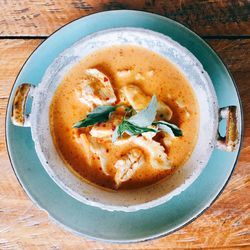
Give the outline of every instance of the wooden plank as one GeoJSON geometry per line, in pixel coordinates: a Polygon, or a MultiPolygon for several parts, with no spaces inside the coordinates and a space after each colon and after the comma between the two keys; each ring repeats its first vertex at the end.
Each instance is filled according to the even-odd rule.
{"type": "Polygon", "coordinates": [[[4,119],[8,96],[17,73],[28,56],[42,40],[8,40],[0,40],[0,77],[0,167],[1,171],[0,178],[0,249],[78,249],[80,245],[82,249],[234,249],[249,248],[250,244],[249,230],[250,196],[248,195],[250,186],[250,114],[250,101],[249,97],[250,93],[250,85],[247,83],[250,78],[249,65],[250,39],[238,40],[209,40],[209,42],[222,57],[232,71],[239,89],[245,110],[245,129],[244,142],[241,155],[234,174],[227,187],[215,204],[200,217],[191,224],[169,236],[149,242],[127,245],[115,245],[100,243],[75,236],[56,225],[50,220],[45,212],[40,210],[33,205],[21,188],[13,172],[9,162],[4,141],[4,119]]]}
{"type": "Polygon", "coordinates": [[[52,1],[36,0],[21,0],[23,1],[10,0],[6,1],[0,0],[0,36],[47,36],[63,25],[77,18],[101,11],[123,9],[133,9],[146,11],[156,13],[171,18],[180,22],[192,29],[202,36],[234,35],[250,35],[250,0],[206,0],[202,1],[198,0],[182,0],[178,1],[152,0],[136,0],[132,1],[126,0],[116,0],[112,1],[108,0],[97,1],[93,0],[88,0],[84,1],[80,0],[56,0],[52,1]]]}

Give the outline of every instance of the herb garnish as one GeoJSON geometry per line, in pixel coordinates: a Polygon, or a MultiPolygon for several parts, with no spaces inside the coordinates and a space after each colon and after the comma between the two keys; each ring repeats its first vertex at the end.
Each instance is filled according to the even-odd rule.
{"type": "Polygon", "coordinates": [[[155,121],[157,122],[153,122],[152,124],[157,126],[159,131],[160,130],[163,131],[169,134],[173,137],[178,137],[183,135],[182,130],[180,130],[180,128],[175,125],[165,121],[155,121]]]}
{"type": "Polygon", "coordinates": [[[73,125],[74,128],[81,128],[91,126],[96,124],[100,122],[105,122],[109,120],[110,116],[119,106],[98,106],[91,112],[86,116],[88,117],[78,122],[73,125]]]}
{"type": "Polygon", "coordinates": [[[157,100],[155,94],[151,99],[151,100],[147,107],[133,116],[132,116],[127,120],[131,123],[137,126],[144,127],[150,126],[153,122],[155,119],[157,107],[157,100]]]}
{"type": "MultiPolygon", "coordinates": [[[[158,132],[163,131],[169,134],[174,137],[178,137],[183,135],[182,131],[175,125],[165,121],[154,121],[156,116],[157,106],[157,100],[155,94],[146,108],[138,112],[134,115],[131,114],[135,111],[131,107],[127,107],[122,105],[125,109],[126,112],[121,123],[117,126],[112,136],[112,142],[114,142],[119,138],[117,137],[122,137],[123,133],[126,133],[131,136],[134,135],[139,135],[146,132],[153,132],[157,133],[158,132]],[[131,117],[127,118],[128,114],[131,117]],[[148,127],[153,125],[155,127],[148,127]]],[[[74,128],[79,128],[91,126],[96,124],[100,122],[105,122],[109,120],[110,116],[119,106],[99,106],[89,113],[86,118],[80,121],[73,125],[74,128]]]]}
{"type": "Polygon", "coordinates": [[[131,136],[134,135],[138,135],[147,132],[157,132],[157,130],[152,128],[144,127],[140,127],[133,124],[128,121],[130,120],[126,120],[124,119],[121,124],[118,125],[115,130],[112,136],[112,142],[114,142],[116,141],[118,137],[122,137],[123,133],[126,133],[131,136]]]}

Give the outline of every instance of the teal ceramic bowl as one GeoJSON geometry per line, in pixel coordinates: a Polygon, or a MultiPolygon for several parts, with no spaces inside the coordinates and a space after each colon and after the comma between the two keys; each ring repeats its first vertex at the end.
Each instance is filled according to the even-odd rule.
{"type": "MultiPolygon", "coordinates": [[[[214,51],[201,39],[195,34],[180,24],[166,18],[152,14],[135,11],[112,11],[104,12],[79,19],[65,26],[56,32],[38,47],[26,62],[16,80],[10,96],[6,119],[6,133],[8,149],[13,168],[21,184],[31,199],[42,209],[48,212],[52,219],[73,232],[95,239],[107,241],[125,243],[142,241],[162,236],[171,233],[194,219],[211,205],[226,184],[236,163],[240,148],[239,144],[234,152],[226,152],[215,148],[207,165],[195,182],[181,193],[170,200],[159,206],[148,209],[129,213],[118,211],[107,211],[94,207],[86,205],[71,197],[58,186],[53,181],[45,171],[37,157],[29,128],[23,128],[12,126],[11,119],[12,104],[16,90],[20,84],[27,82],[37,85],[41,80],[47,68],[60,53],[80,39],[95,32],[111,28],[136,27],[153,30],[169,36],[193,53],[199,60],[210,77],[212,81],[220,107],[227,106],[236,106],[238,110],[238,118],[239,134],[242,134],[242,110],[237,90],[229,73],[214,51]]],[[[225,111],[221,117],[230,118],[230,113],[225,111]]],[[[225,127],[221,127],[222,132],[225,132],[225,127]]]]}

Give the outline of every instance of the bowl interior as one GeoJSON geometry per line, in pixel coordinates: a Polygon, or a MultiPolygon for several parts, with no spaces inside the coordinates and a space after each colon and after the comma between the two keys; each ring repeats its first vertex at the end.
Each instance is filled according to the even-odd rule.
{"type": "Polygon", "coordinates": [[[216,96],[210,79],[200,63],[189,51],[176,42],[169,38],[158,33],[143,29],[125,28],[120,29],[111,29],[96,33],[82,39],[66,50],[50,65],[36,91],[33,102],[31,118],[32,136],[35,143],[35,147],[39,158],[46,170],[56,183],[61,186],[64,190],[77,199],[85,203],[109,210],[132,211],[149,208],[160,204],[168,200],[182,191],[190,185],[198,176],[207,163],[212,152],[217,128],[217,113],[218,109],[216,96]],[[131,44],[147,48],[165,57],[178,67],[180,71],[184,74],[189,81],[196,95],[199,105],[200,111],[200,125],[198,139],[197,143],[192,155],[182,168],[175,172],[173,176],[148,187],[128,191],[124,190],[118,191],[105,190],[80,180],[65,167],[63,162],[57,153],[51,137],[49,125],[49,106],[54,92],[65,74],[70,68],[81,60],[87,55],[97,49],[122,44],[131,44]]]}

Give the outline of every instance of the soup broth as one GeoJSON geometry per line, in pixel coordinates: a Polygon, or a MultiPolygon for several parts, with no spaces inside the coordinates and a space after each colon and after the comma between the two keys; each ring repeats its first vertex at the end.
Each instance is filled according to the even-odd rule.
{"type": "Polygon", "coordinates": [[[89,181],[100,186],[113,189],[124,189],[142,187],[156,182],[170,175],[185,163],[192,153],[196,143],[199,125],[199,111],[195,95],[188,81],[178,68],[165,58],[147,49],[141,47],[124,45],[105,48],[96,51],[86,57],[66,74],[56,91],[50,106],[50,127],[54,143],[58,152],[70,170],[85,181],[89,181]],[[121,122],[124,115],[122,108],[118,108],[112,116],[112,120],[83,128],[72,128],[75,123],[85,118],[96,107],[106,105],[127,105],[139,110],[145,109],[145,100],[150,100],[153,95],[157,96],[158,106],[160,102],[166,113],[159,113],[157,119],[163,119],[178,126],[181,130],[183,135],[178,137],[172,137],[168,134],[163,132],[132,136],[125,133],[123,138],[118,138],[117,142],[112,142],[112,136],[117,125],[121,122]],[[98,75],[111,84],[114,95],[103,99],[93,98],[100,93],[102,86],[98,79],[98,75]],[[91,100],[91,92],[94,96],[91,100]],[[163,166],[168,163],[168,167],[163,166]]]}

